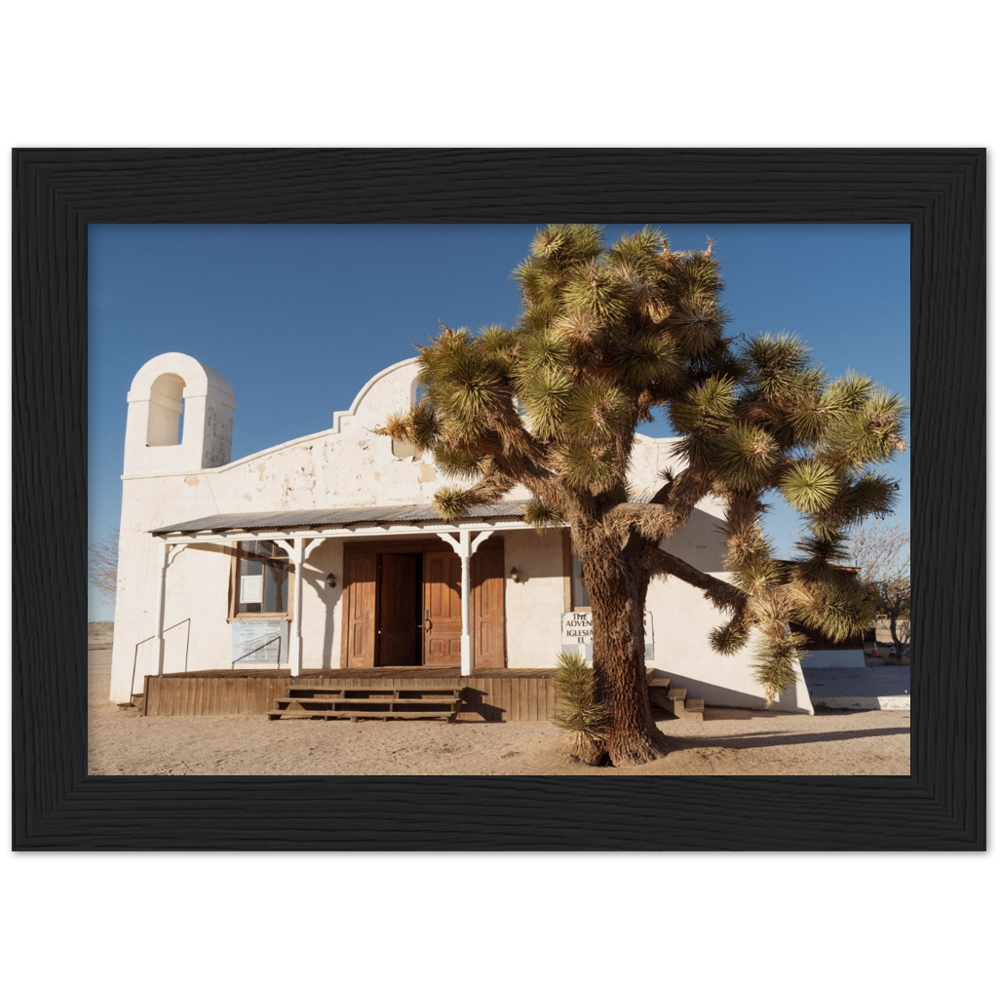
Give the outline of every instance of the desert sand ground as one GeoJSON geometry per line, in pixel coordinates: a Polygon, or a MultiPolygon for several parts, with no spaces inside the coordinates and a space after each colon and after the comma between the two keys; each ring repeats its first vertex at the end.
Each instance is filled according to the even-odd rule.
{"type": "Polygon", "coordinates": [[[910,766],[909,712],[889,711],[821,713],[815,716],[708,708],[703,722],[662,718],[658,723],[673,748],[667,757],[639,768],[591,768],[569,760],[562,748],[563,733],[551,723],[459,723],[423,722],[270,721],[254,717],[143,718],[136,709],[121,709],[108,702],[111,650],[91,648],[89,655],[89,773],[97,775],[577,775],[654,774],[713,775],[908,775],[910,766]]]}

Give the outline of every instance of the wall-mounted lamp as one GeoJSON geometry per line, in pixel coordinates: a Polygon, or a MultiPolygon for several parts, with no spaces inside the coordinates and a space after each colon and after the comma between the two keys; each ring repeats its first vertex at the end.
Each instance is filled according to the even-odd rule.
{"type": "Polygon", "coordinates": [[[512,567],[509,575],[512,582],[519,583],[520,581],[519,573],[516,567],[512,567]]]}
{"type": "Polygon", "coordinates": [[[335,575],[332,572],[327,575],[326,580],[327,586],[331,589],[335,588],[337,583],[335,575]]]}

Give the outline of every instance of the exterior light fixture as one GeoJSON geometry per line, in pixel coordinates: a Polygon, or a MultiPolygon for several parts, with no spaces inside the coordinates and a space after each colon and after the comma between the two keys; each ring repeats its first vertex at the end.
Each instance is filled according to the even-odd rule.
{"type": "Polygon", "coordinates": [[[327,575],[326,579],[327,587],[331,589],[336,587],[336,577],[332,572],[327,575]]]}
{"type": "Polygon", "coordinates": [[[520,582],[519,574],[516,567],[512,567],[510,573],[510,578],[512,582],[516,583],[520,582]]]}

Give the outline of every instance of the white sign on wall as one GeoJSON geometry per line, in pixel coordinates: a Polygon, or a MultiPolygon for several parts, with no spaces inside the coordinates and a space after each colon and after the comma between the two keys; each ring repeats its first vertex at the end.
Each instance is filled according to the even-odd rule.
{"type": "MultiPolygon", "coordinates": [[[[563,614],[561,620],[561,644],[563,653],[579,652],[588,660],[593,659],[593,629],[591,612],[569,612],[563,614]]],[[[646,659],[652,659],[654,654],[652,614],[647,611],[644,615],[645,655],[646,659]]]]}
{"type": "Polygon", "coordinates": [[[254,665],[288,663],[289,621],[277,619],[255,620],[233,621],[232,626],[232,664],[254,665]]]}
{"type": "Polygon", "coordinates": [[[263,598],[263,575],[256,576],[242,576],[240,582],[240,604],[261,603],[263,598]]]}

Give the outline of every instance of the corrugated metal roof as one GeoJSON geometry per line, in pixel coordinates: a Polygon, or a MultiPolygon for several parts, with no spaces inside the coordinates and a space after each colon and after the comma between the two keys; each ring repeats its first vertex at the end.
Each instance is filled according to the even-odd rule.
{"type": "MultiPolygon", "coordinates": [[[[409,522],[443,522],[431,504],[413,505],[342,508],[211,515],[193,520],[152,529],[151,534],[162,534],[177,532],[190,533],[204,531],[283,529],[409,522]]],[[[480,520],[496,518],[520,518],[524,516],[525,502],[511,502],[472,506],[463,520],[480,520]]]]}

